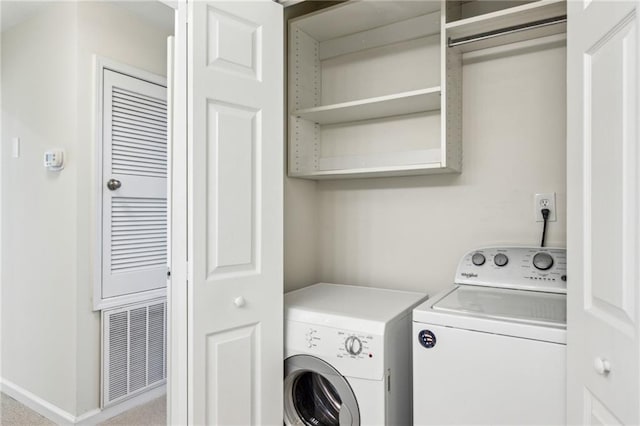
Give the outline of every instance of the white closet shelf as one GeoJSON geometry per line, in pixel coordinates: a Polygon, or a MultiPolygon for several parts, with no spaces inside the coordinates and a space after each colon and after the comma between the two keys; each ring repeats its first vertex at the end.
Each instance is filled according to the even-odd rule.
{"type": "Polygon", "coordinates": [[[394,176],[442,172],[442,153],[439,148],[392,152],[384,152],[336,157],[322,157],[318,159],[318,169],[307,173],[290,174],[293,176],[314,179],[356,178],[367,177],[394,176]]]}
{"type": "MultiPolygon", "coordinates": [[[[445,24],[446,36],[452,39],[457,39],[514,26],[526,24],[532,22],[561,16],[566,14],[566,0],[539,0],[534,2],[489,13],[455,21],[445,24]]],[[[550,25],[543,30],[538,29],[535,37],[555,34],[564,31],[564,25],[550,25]]],[[[499,37],[496,37],[494,45],[503,44],[499,37]]],[[[482,47],[490,47],[485,43],[482,47]]],[[[474,50],[466,48],[462,50],[474,50]]]]}
{"type": "Polygon", "coordinates": [[[311,108],[294,111],[291,115],[321,124],[333,124],[358,121],[439,110],[441,103],[440,98],[442,89],[438,86],[432,88],[416,90],[389,95],[311,108]]]}
{"type": "Polygon", "coordinates": [[[327,9],[323,9],[291,21],[303,31],[317,41],[321,42],[385,26],[403,21],[417,16],[429,14],[440,11],[440,1],[409,1],[400,3],[393,1],[348,1],[327,9]]]}
{"type": "Polygon", "coordinates": [[[362,168],[335,170],[321,171],[316,171],[309,173],[300,174],[296,173],[292,173],[288,176],[316,180],[345,179],[353,178],[382,177],[403,176],[442,173],[447,171],[442,169],[442,163],[433,163],[421,165],[391,166],[362,168]]]}

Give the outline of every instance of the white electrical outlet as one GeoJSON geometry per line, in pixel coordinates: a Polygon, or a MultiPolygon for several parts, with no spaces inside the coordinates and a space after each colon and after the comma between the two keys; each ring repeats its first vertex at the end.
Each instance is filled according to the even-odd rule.
{"type": "Polygon", "coordinates": [[[556,206],[556,196],[555,192],[551,193],[543,193],[535,194],[534,201],[534,217],[537,222],[542,222],[543,220],[541,211],[544,207],[550,210],[548,221],[552,222],[557,221],[556,206]]]}

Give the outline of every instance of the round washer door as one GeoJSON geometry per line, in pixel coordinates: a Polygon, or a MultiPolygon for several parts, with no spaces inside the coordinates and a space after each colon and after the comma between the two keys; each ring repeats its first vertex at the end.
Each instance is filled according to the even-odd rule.
{"type": "Polygon", "coordinates": [[[284,398],[284,421],[287,426],[360,426],[360,417],[356,397],[348,382],[336,369],[326,362],[316,357],[308,355],[295,355],[285,359],[284,398]]]}

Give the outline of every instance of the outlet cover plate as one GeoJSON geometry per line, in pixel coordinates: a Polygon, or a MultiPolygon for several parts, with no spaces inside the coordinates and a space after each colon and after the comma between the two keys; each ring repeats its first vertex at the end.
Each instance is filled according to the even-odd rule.
{"type": "Polygon", "coordinates": [[[543,222],[543,218],[541,213],[541,209],[546,208],[550,210],[548,221],[553,222],[557,221],[556,204],[556,192],[550,193],[541,193],[535,194],[534,201],[534,217],[537,222],[543,222]]]}

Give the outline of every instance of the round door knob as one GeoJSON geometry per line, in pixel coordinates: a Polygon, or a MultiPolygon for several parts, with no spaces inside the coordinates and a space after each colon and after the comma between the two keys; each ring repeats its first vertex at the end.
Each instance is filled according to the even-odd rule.
{"type": "Polygon", "coordinates": [[[501,253],[499,253],[494,256],[494,262],[497,266],[501,267],[505,266],[508,262],[508,258],[505,254],[501,253]]]}
{"type": "Polygon", "coordinates": [[[611,366],[608,360],[598,357],[594,359],[594,368],[598,374],[604,375],[608,375],[609,374],[611,370],[611,366]]]}
{"type": "Polygon", "coordinates": [[[112,191],[119,189],[122,185],[121,181],[111,178],[107,183],[107,188],[112,191]]]}
{"type": "Polygon", "coordinates": [[[545,252],[539,252],[534,255],[533,259],[533,263],[534,267],[538,269],[543,271],[548,270],[553,266],[554,262],[553,257],[549,254],[545,252]]]}
{"type": "Polygon", "coordinates": [[[235,306],[239,308],[245,306],[246,302],[244,298],[245,297],[240,296],[236,298],[235,297],[234,302],[235,306]]]}

